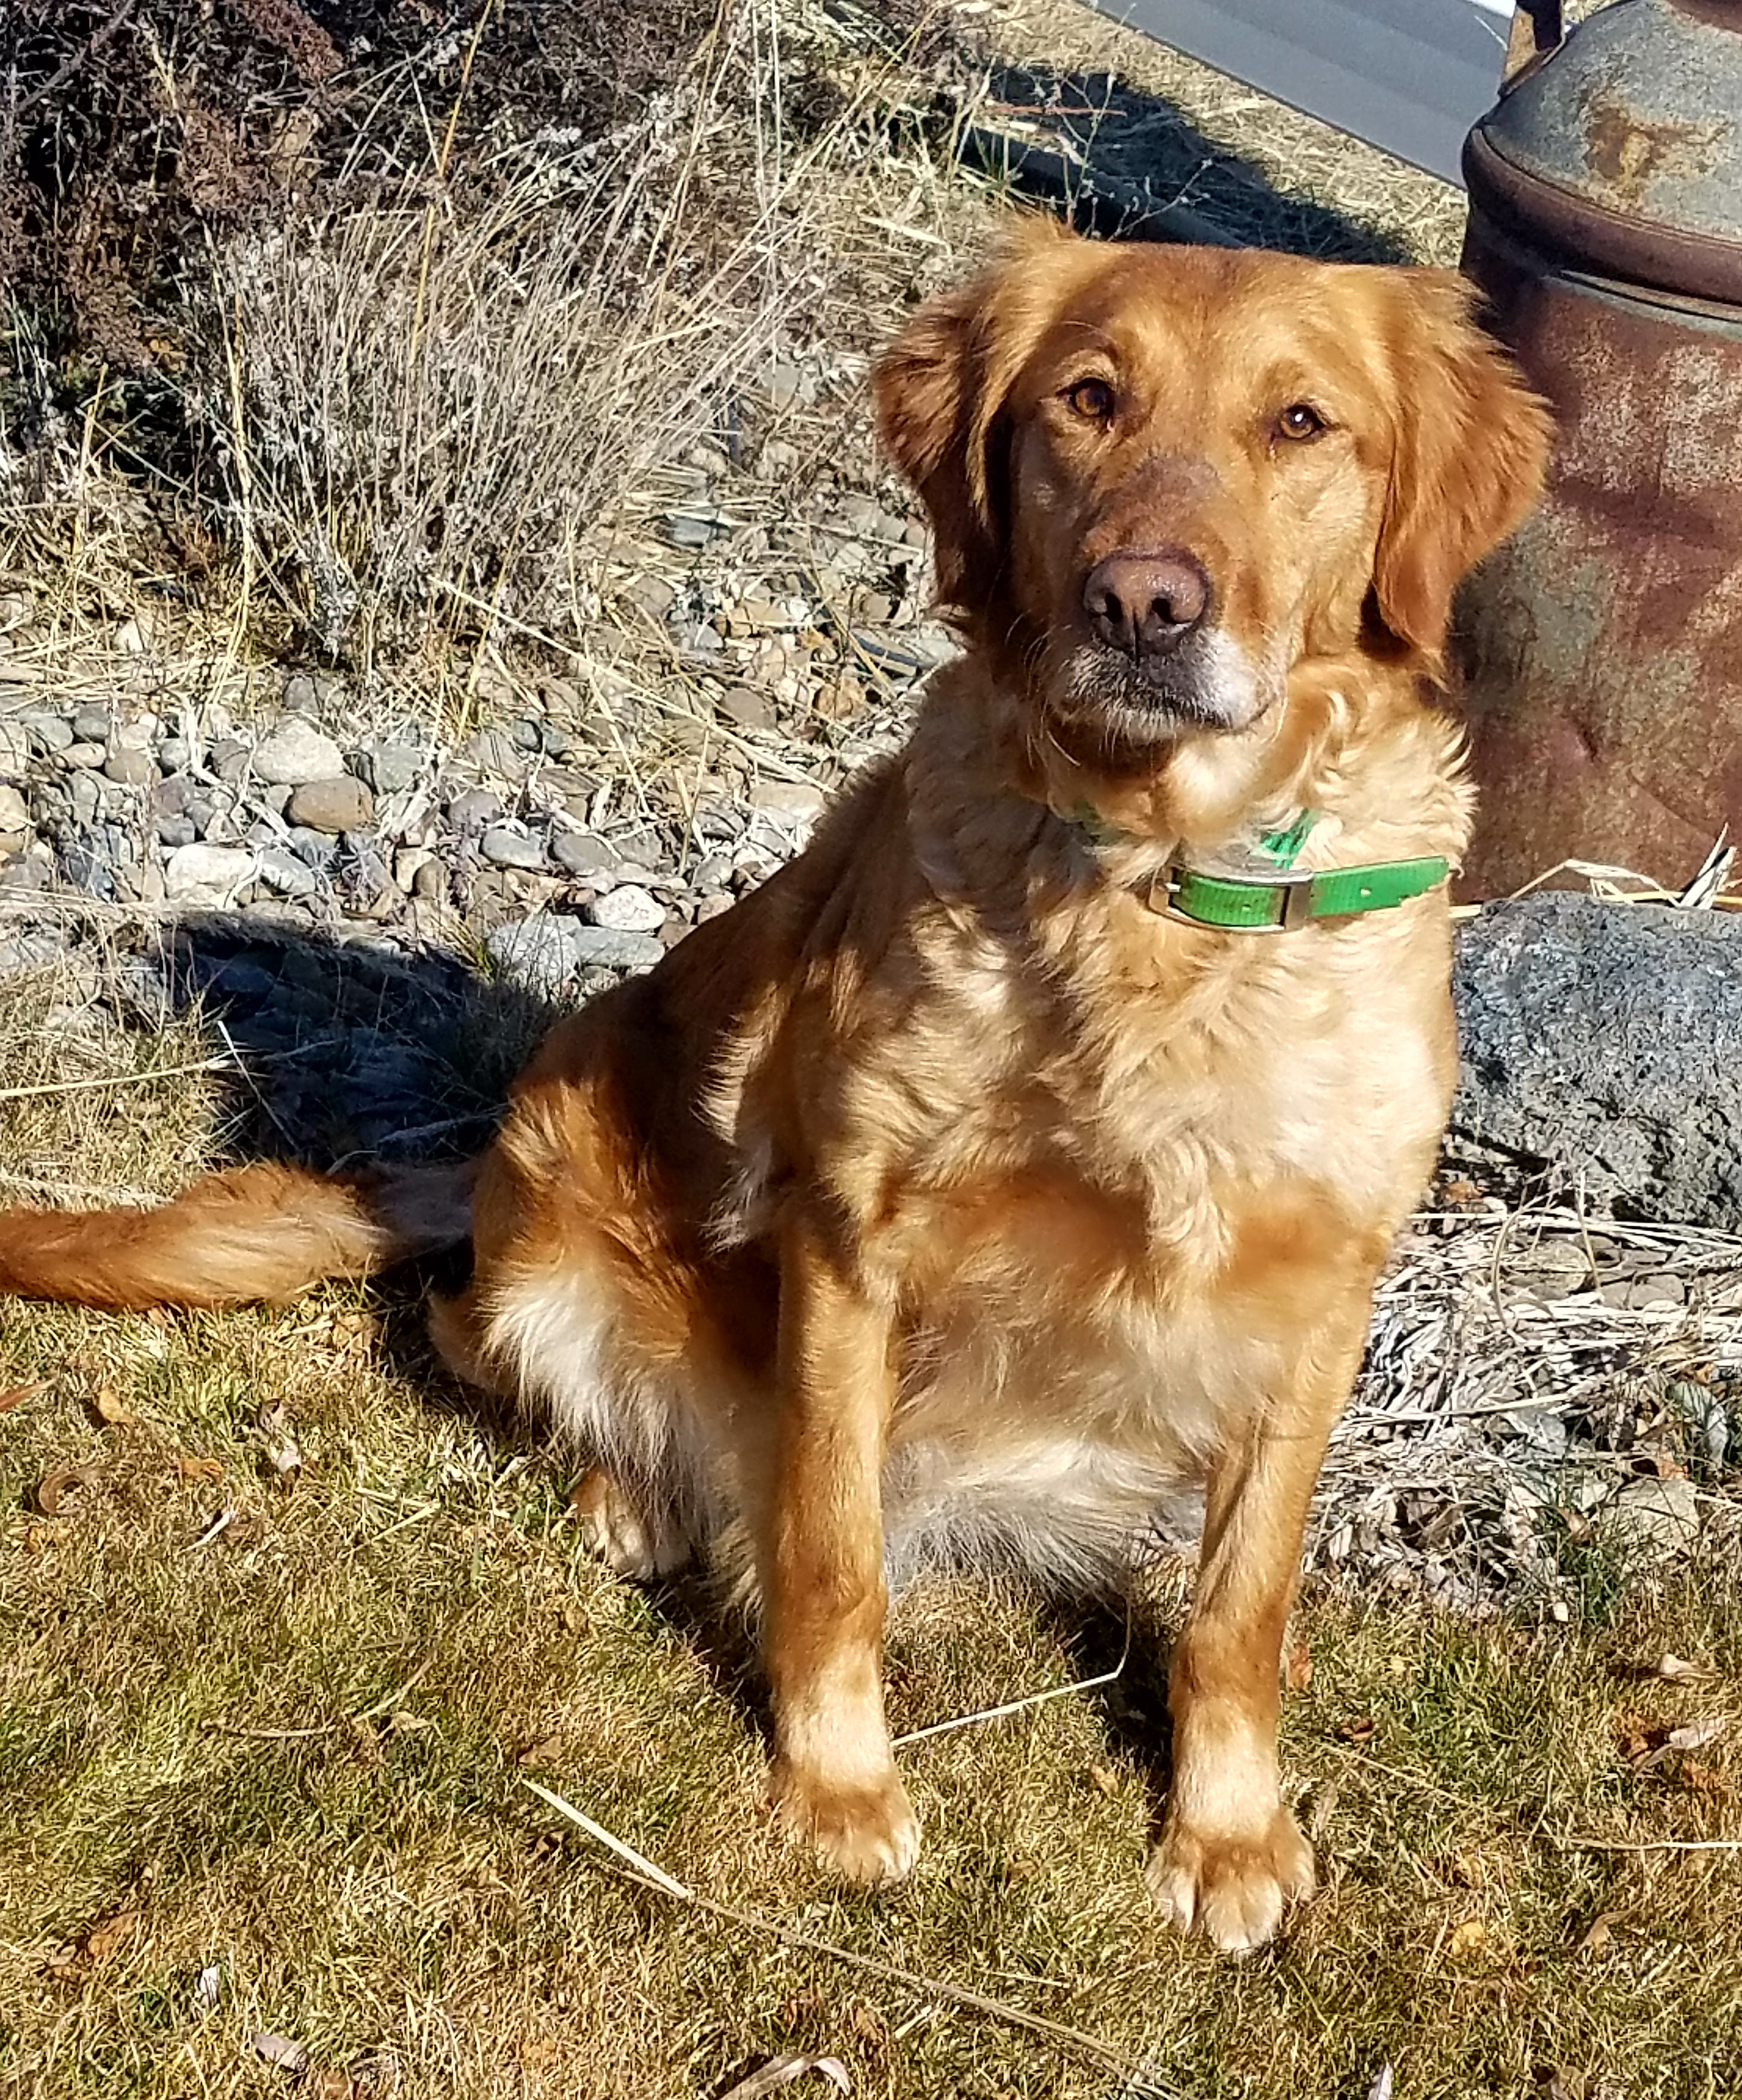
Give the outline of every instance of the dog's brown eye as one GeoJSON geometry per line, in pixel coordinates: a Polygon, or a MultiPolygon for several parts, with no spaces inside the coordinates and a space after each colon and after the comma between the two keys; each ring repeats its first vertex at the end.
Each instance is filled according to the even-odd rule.
{"type": "Polygon", "coordinates": [[[1311,404],[1303,402],[1290,404],[1281,412],[1277,420],[1277,428],[1280,435],[1297,442],[1306,441],[1319,436],[1326,427],[1324,419],[1311,404]]]}
{"type": "Polygon", "coordinates": [[[1064,390],[1063,399],[1073,412],[1084,419],[1105,423],[1112,420],[1116,407],[1116,398],[1112,386],[1102,379],[1090,377],[1079,380],[1064,390]]]}

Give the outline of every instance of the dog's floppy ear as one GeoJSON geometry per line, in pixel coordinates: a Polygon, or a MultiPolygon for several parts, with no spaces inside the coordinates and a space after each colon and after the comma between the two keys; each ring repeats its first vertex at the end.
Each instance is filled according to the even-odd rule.
{"type": "Polygon", "coordinates": [[[933,525],[940,599],[970,615],[988,610],[997,598],[1007,551],[1007,461],[1000,456],[1002,413],[1010,386],[1052,310],[1048,255],[1083,245],[1048,219],[1028,222],[1008,240],[998,260],[984,274],[927,302],[881,357],[872,375],[880,431],[886,449],[920,494],[933,525]]]}
{"type": "Polygon", "coordinates": [[[1392,342],[1391,393],[1398,405],[1390,476],[1375,562],[1375,590],[1380,616],[1391,632],[1436,664],[1445,644],[1454,590],[1465,573],[1520,523],[1541,494],[1553,433],[1547,405],[1529,390],[1510,356],[1471,318],[1475,294],[1469,282],[1451,271],[1413,269],[1396,272],[1403,292],[1392,342]]]}

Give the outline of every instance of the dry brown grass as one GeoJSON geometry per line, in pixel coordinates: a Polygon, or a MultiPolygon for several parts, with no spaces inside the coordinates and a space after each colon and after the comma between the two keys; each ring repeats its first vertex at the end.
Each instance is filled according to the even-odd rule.
{"type": "Polygon", "coordinates": [[[700,439],[726,435],[746,460],[787,420],[812,457],[829,451],[844,416],[838,389],[815,415],[791,417],[766,398],[766,368],[811,346],[879,335],[916,274],[947,267],[969,222],[985,227],[981,190],[948,180],[948,146],[906,119],[928,91],[914,59],[926,24],[906,9],[826,9],[802,0],[723,0],[691,64],[624,125],[602,137],[554,126],[453,152],[455,122],[477,130],[463,72],[449,108],[424,111],[422,152],[386,177],[377,165],[407,120],[396,103],[305,213],[287,210],[271,228],[210,229],[204,260],[184,287],[188,320],[170,365],[155,377],[198,454],[185,488],[161,485],[187,459],[166,454],[126,375],[82,367],[77,414],[42,315],[21,300],[9,314],[11,442],[0,442],[0,567],[51,585],[46,623],[86,643],[128,618],[183,672],[216,649],[228,664],[285,646],[346,662],[361,678],[389,660],[444,698],[473,694],[480,649],[560,662],[599,619],[602,568],[619,535],[660,500],[659,480],[700,439]]]}

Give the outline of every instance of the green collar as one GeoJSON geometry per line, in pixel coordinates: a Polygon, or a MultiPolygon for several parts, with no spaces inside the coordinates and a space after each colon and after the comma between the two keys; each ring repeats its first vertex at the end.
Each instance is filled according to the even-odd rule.
{"type": "MultiPolygon", "coordinates": [[[[1178,858],[1154,876],[1141,893],[1152,911],[1201,925],[1245,933],[1280,933],[1315,923],[1394,907],[1438,887],[1449,878],[1449,862],[1442,855],[1317,871],[1302,871],[1295,866],[1302,847],[1318,820],[1316,812],[1304,810],[1288,827],[1265,833],[1243,856],[1249,864],[1238,871],[1205,871],[1178,858]]],[[[1071,820],[1097,845],[1122,836],[1091,810],[1077,811],[1071,820]]]]}

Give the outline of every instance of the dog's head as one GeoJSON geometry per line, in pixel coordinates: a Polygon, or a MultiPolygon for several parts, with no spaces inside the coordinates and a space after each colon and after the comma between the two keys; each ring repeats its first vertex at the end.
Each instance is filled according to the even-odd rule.
{"type": "Polygon", "coordinates": [[[1019,234],[988,273],[923,307],[880,361],[874,381],[884,440],[924,500],[935,527],[940,593],[973,638],[1026,664],[1030,689],[1054,721],[1127,748],[1247,730],[1271,708],[1302,660],[1376,646],[1437,668],[1456,585],[1466,570],[1518,523],[1540,491],[1550,420],[1503,352],[1471,321],[1470,288],[1450,271],[1324,264],[1267,253],[1085,242],[1041,223],[1019,234]]]}

